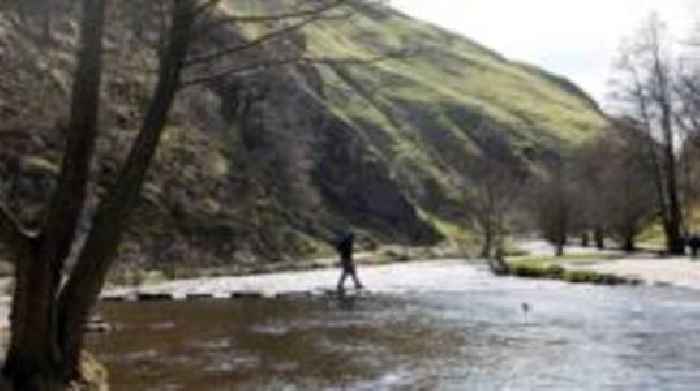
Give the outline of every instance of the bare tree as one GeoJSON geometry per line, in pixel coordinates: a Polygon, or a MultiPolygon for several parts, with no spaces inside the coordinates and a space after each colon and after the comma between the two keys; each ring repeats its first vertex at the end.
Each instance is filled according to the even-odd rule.
{"type": "Polygon", "coordinates": [[[657,14],[652,14],[634,40],[622,49],[619,69],[620,77],[616,82],[616,89],[614,95],[622,105],[624,113],[634,118],[645,132],[644,138],[647,142],[645,160],[653,176],[657,202],[657,209],[662,221],[667,243],[667,251],[672,254],[683,254],[685,250],[682,230],[683,222],[678,166],[678,130],[675,119],[678,108],[674,62],[666,27],[657,14]]]}
{"type": "Polygon", "coordinates": [[[685,223],[685,231],[689,233],[695,230],[692,226],[695,206],[700,199],[700,183],[697,176],[698,156],[697,152],[700,148],[700,63],[696,57],[697,47],[693,47],[692,56],[681,58],[678,70],[678,79],[676,90],[679,97],[678,104],[680,108],[676,116],[676,123],[681,131],[682,143],[679,149],[679,160],[681,176],[681,186],[683,197],[684,214],[686,218],[685,223]]]}
{"type": "Polygon", "coordinates": [[[603,204],[601,191],[602,183],[601,173],[606,169],[606,162],[595,157],[597,150],[594,143],[582,147],[573,155],[573,175],[576,179],[575,207],[577,216],[574,230],[580,233],[582,238],[582,246],[587,247],[590,240],[590,235],[592,231],[595,244],[600,249],[604,248],[604,239],[607,226],[605,213],[600,206],[603,204]]]}
{"type": "MultiPolygon", "coordinates": [[[[45,223],[35,232],[24,227],[8,208],[0,203],[0,240],[12,248],[15,265],[15,290],[13,296],[11,323],[12,335],[3,373],[16,390],[39,391],[64,389],[69,382],[80,378],[80,357],[83,346],[83,326],[98,297],[117,254],[119,244],[141,190],[146,174],[158,146],[179,89],[183,86],[212,81],[232,72],[268,65],[263,61],[230,67],[237,62],[231,59],[243,51],[282,38],[303,27],[324,18],[345,15],[348,11],[335,12],[350,2],[343,0],[317,0],[299,1],[292,11],[263,15],[235,16],[217,13],[218,0],[166,0],[154,2],[133,2],[141,5],[145,16],[158,16],[141,23],[158,23],[160,34],[144,39],[143,44],[152,46],[157,55],[156,81],[138,133],[111,189],[102,197],[83,245],[74,251],[78,222],[85,210],[90,163],[95,156],[95,141],[98,134],[103,67],[107,4],[107,0],[83,0],[80,24],[80,45],[71,93],[70,114],[66,135],[67,139],[56,189],[47,207],[45,223]],[[206,52],[197,43],[212,28],[241,23],[273,23],[273,28],[257,37],[206,52]],[[73,250],[76,264],[70,270],[65,263],[73,250]]],[[[292,55],[275,62],[312,61],[300,55],[292,55]]],[[[50,35],[51,23],[47,16],[46,31],[50,35]]]]}
{"type": "Polygon", "coordinates": [[[634,124],[624,120],[616,120],[614,124],[595,140],[584,146],[578,151],[576,160],[578,168],[577,194],[593,193],[584,204],[585,215],[595,216],[595,226],[606,226],[610,234],[621,243],[624,250],[632,252],[636,249],[635,240],[640,231],[648,224],[655,215],[656,205],[653,198],[648,196],[654,192],[652,176],[645,164],[646,142],[645,137],[634,124]]]}
{"type": "Polygon", "coordinates": [[[515,206],[515,202],[525,181],[526,175],[522,167],[522,163],[513,156],[511,148],[503,132],[498,129],[482,124],[479,130],[480,137],[479,144],[481,155],[474,158],[470,161],[466,170],[467,175],[463,187],[466,209],[467,213],[482,236],[481,258],[491,259],[494,250],[502,255],[508,228],[508,219],[512,213],[515,206]]]}
{"type": "Polygon", "coordinates": [[[550,165],[547,175],[535,184],[535,189],[532,193],[534,209],[538,225],[543,235],[555,248],[555,256],[563,256],[568,237],[574,224],[575,197],[574,186],[569,167],[564,163],[563,158],[557,156],[550,165]]]}

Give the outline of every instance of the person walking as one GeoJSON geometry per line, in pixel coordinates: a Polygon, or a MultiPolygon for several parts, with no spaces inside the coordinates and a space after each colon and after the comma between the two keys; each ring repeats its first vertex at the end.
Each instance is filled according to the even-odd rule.
{"type": "Polygon", "coordinates": [[[348,231],[338,242],[336,248],[340,256],[340,261],[342,272],[337,285],[337,291],[344,291],[344,284],[347,277],[352,277],[356,289],[358,290],[363,289],[363,286],[359,279],[353,257],[354,233],[348,231]]]}

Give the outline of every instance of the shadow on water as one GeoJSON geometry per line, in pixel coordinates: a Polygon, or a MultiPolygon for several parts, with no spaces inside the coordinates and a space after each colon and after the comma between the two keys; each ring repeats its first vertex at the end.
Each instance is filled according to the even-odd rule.
{"type": "Polygon", "coordinates": [[[648,288],[613,288],[551,285],[535,283],[499,286],[497,281],[486,289],[443,292],[430,291],[342,298],[250,299],[172,303],[111,303],[102,305],[103,316],[117,325],[117,332],[90,338],[93,348],[110,368],[114,390],[495,390],[508,389],[627,390],[695,390],[700,378],[700,293],[684,290],[648,288]],[[525,318],[521,306],[524,301],[533,307],[525,318]]]}

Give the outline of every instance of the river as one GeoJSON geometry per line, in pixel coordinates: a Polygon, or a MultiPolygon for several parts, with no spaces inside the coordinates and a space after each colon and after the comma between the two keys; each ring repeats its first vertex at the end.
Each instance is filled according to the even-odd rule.
{"type": "MultiPolygon", "coordinates": [[[[700,291],[668,287],[600,287],[493,277],[480,267],[456,262],[435,262],[366,269],[362,271],[370,293],[342,298],[328,295],[266,299],[240,299],[155,303],[103,303],[99,311],[117,327],[112,333],[90,336],[91,348],[110,369],[112,390],[536,390],[696,390],[700,381],[700,291]],[[531,307],[528,313],[523,312],[523,302],[531,307]]],[[[327,285],[335,270],[285,275],[284,281],[294,281],[297,274],[299,284],[327,285]]]]}

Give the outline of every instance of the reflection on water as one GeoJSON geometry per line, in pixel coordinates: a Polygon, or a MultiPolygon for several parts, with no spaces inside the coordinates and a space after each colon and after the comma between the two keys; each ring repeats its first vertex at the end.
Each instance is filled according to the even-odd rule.
{"type": "Polygon", "coordinates": [[[103,336],[92,336],[91,344],[111,370],[114,390],[533,390],[696,390],[700,379],[700,293],[691,291],[653,288],[612,288],[580,286],[492,279],[484,274],[475,274],[470,289],[441,292],[427,289],[400,294],[382,294],[356,298],[245,299],[180,303],[112,303],[102,306],[103,316],[117,324],[117,331],[103,336]],[[520,308],[523,301],[531,304],[534,310],[525,317],[520,308]]]}

